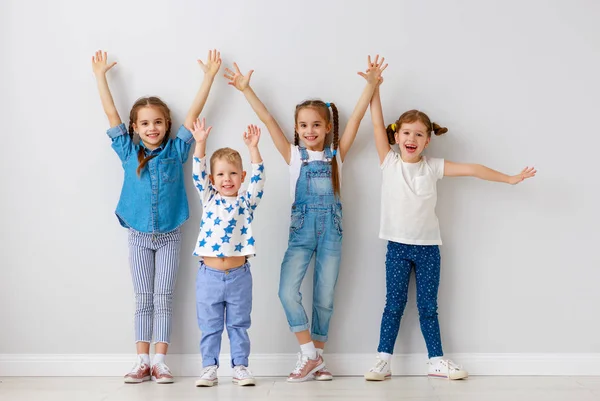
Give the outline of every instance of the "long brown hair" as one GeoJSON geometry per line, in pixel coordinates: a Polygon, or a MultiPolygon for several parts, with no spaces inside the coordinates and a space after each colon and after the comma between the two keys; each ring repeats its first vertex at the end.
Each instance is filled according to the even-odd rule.
{"type": "MultiPolygon", "coordinates": [[[[338,109],[334,103],[326,103],[320,100],[307,100],[297,105],[295,111],[295,126],[297,126],[297,119],[300,110],[304,108],[312,108],[318,111],[324,119],[327,124],[333,124],[333,132],[332,145],[335,152],[337,153],[339,142],[339,120],[338,109]],[[331,109],[331,115],[329,111],[329,106],[331,109]]],[[[338,169],[337,157],[334,155],[331,161],[332,167],[332,186],[335,194],[338,198],[340,195],[340,183],[338,169]]],[[[294,141],[294,145],[298,146],[300,141],[298,132],[295,129],[294,141]]]]}
{"type": "MultiPolygon", "coordinates": [[[[130,136],[133,137],[134,133],[133,124],[137,122],[137,117],[139,109],[143,107],[158,107],[163,113],[166,121],[165,122],[167,126],[165,135],[161,144],[162,147],[169,139],[171,127],[171,119],[170,110],[166,104],[158,97],[150,96],[152,97],[144,97],[137,100],[132,107],[129,117],[129,124],[128,131],[130,136]]],[[[157,155],[152,155],[145,157],[145,153],[143,147],[140,146],[137,157],[138,157],[138,162],[137,175],[140,176],[141,172],[149,161],[157,155]]]]}
{"type": "Polygon", "coordinates": [[[413,123],[418,121],[424,124],[429,138],[432,132],[437,136],[445,134],[448,130],[448,129],[437,124],[438,123],[431,122],[430,118],[424,113],[418,110],[409,110],[402,114],[395,123],[388,125],[386,129],[389,144],[395,144],[395,133],[399,131],[403,123],[413,123]]]}

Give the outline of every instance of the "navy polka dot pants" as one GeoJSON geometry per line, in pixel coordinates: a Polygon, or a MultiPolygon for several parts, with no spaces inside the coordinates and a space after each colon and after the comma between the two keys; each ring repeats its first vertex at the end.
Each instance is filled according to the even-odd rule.
{"type": "Polygon", "coordinates": [[[438,245],[409,245],[389,241],[387,246],[386,263],[386,303],[381,324],[378,352],[393,354],[395,342],[399,331],[400,323],[407,301],[407,295],[411,270],[414,268],[415,272],[417,289],[417,305],[419,313],[421,330],[425,340],[430,358],[443,355],[437,312],[437,296],[440,277],[440,253],[438,245]]]}

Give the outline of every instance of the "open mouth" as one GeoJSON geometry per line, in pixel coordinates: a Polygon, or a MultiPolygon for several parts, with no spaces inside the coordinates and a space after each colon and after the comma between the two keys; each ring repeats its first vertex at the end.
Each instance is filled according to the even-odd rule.
{"type": "Polygon", "coordinates": [[[317,139],[317,136],[304,136],[304,139],[308,141],[313,141],[317,139]]]}
{"type": "Polygon", "coordinates": [[[416,151],[418,147],[415,145],[409,144],[405,144],[405,146],[404,146],[408,153],[414,153],[416,151]]]}

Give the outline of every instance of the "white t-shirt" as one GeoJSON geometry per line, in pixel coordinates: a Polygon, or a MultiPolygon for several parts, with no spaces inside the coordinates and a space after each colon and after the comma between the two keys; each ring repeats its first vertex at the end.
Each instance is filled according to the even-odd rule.
{"type": "Polygon", "coordinates": [[[442,245],[438,219],[435,213],[437,198],[436,181],[444,177],[444,159],[423,157],[418,163],[407,163],[403,161],[399,153],[392,149],[381,164],[382,178],[380,238],[399,243],[418,245],[442,245]]]}
{"type": "MultiPolygon", "coordinates": [[[[290,162],[289,166],[290,176],[290,194],[293,201],[295,198],[296,185],[300,174],[302,163],[299,147],[291,144],[290,162]]],[[[324,161],[326,160],[324,151],[312,151],[307,149],[308,157],[309,157],[308,162],[317,161],[324,161]]],[[[342,163],[339,150],[336,155],[338,165],[339,181],[341,184],[342,174],[342,163]]]]}

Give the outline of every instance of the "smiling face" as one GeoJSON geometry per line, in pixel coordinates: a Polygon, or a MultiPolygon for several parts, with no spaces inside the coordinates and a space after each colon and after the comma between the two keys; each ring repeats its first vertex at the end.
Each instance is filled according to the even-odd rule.
{"type": "Polygon", "coordinates": [[[328,110],[324,104],[320,107],[317,105],[302,106],[297,110],[296,117],[296,124],[295,129],[299,137],[303,142],[307,149],[314,151],[323,151],[327,134],[331,131],[331,123],[328,118],[328,110]]]}
{"type": "Polygon", "coordinates": [[[140,139],[147,148],[151,150],[156,149],[163,141],[166,135],[168,122],[163,110],[156,106],[145,106],[139,108],[137,111],[137,118],[133,125],[134,130],[138,133],[140,139]]]}
{"type": "Polygon", "coordinates": [[[242,161],[240,153],[230,148],[221,148],[214,152],[210,161],[211,172],[209,178],[213,186],[221,195],[230,197],[237,196],[240,188],[245,179],[246,173],[243,169],[242,161]]]}
{"type": "Polygon", "coordinates": [[[399,147],[403,161],[412,163],[417,162],[421,159],[421,154],[429,144],[431,138],[426,126],[420,121],[418,120],[411,123],[402,123],[399,130],[395,134],[394,138],[399,147]]]}

